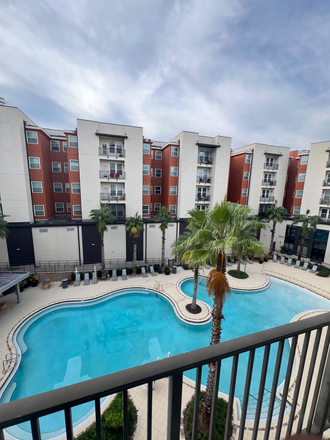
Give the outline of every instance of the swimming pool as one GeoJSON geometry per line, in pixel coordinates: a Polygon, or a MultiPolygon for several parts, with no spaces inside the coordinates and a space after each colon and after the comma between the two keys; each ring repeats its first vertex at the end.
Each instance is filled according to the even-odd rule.
{"type": "MultiPolygon", "coordinates": [[[[24,324],[17,333],[16,339],[23,353],[19,368],[1,397],[1,402],[18,399],[153,361],[166,357],[169,351],[173,355],[209,345],[211,324],[196,326],[185,323],[178,319],[170,303],[156,292],[143,289],[126,289],[116,294],[111,294],[98,300],[60,305],[49,308],[24,324]]],[[[259,292],[233,292],[225,303],[222,340],[227,340],[289,322],[297,313],[312,309],[330,309],[330,301],[280,280],[273,279],[269,288],[259,292]]],[[[40,419],[40,424],[44,439],[62,431],[64,426],[64,417],[62,413],[40,419]]],[[[241,355],[239,365],[239,371],[235,394],[239,396],[243,395],[247,356],[241,355]]],[[[231,360],[223,361],[220,383],[220,391],[227,392],[229,387],[231,360]]],[[[251,393],[256,392],[258,380],[258,369],[262,363],[263,349],[256,350],[255,371],[252,381],[251,393]]],[[[73,419],[76,425],[90,409],[88,404],[73,409],[73,419]]],[[[29,427],[23,423],[20,431],[14,427],[12,433],[22,438],[27,438],[29,427]]],[[[202,282],[198,290],[198,298],[207,301],[205,287],[202,282]]],[[[189,295],[192,280],[185,280],[180,287],[189,295]]],[[[274,364],[276,349],[275,345],[271,351],[270,362],[274,364]]],[[[283,362],[280,381],[284,378],[286,363],[283,362]]],[[[206,384],[207,368],[203,368],[203,383],[206,384]]],[[[185,374],[194,380],[194,371],[185,374]]],[[[268,381],[272,374],[272,368],[270,364],[268,381]]],[[[287,357],[288,345],[283,355],[287,357]]]]}

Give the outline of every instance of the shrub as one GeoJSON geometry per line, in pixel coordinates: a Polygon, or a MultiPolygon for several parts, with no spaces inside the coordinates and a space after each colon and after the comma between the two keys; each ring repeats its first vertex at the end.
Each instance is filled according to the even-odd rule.
{"type": "Polygon", "coordinates": [[[133,268],[130,267],[126,268],[126,271],[127,275],[131,275],[132,273],[132,269],[133,268]]]}
{"type": "Polygon", "coordinates": [[[117,276],[121,276],[122,274],[122,269],[117,269],[117,276]]]}
{"type": "Polygon", "coordinates": [[[98,270],[97,273],[97,277],[100,278],[102,277],[102,270],[98,270]]]}
{"type": "Polygon", "coordinates": [[[310,261],[308,264],[308,269],[312,269],[313,265],[310,261]]]}
{"type": "Polygon", "coordinates": [[[80,272],[80,279],[83,280],[84,280],[84,273],[82,272],[80,272]]]}
{"type": "MultiPolygon", "coordinates": [[[[214,440],[223,440],[224,438],[226,421],[227,409],[227,403],[221,398],[219,398],[217,407],[215,427],[215,433],[214,440]]],[[[194,396],[189,403],[188,403],[184,421],[184,426],[186,438],[191,438],[192,434],[193,413],[194,405],[194,396]]],[[[208,440],[209,436],[209,432],[202,433],[198,430],[197,440],[208,440]]],[[[199,412],[201,412],[204,399],[205,395],[205,392],[200,392],[200,399],[199,412]]]]}
{"type": "Polygon", "coordinates": [[[91,272],[89,272],[89,279],[92,279],[93,275],[93,273],[91,272]]]}
{"type": "Polygon", "coordinates": [[[108,272],[108,274],[111,278],[112,276],[112,270],[111,268],[108,272]]]}
{"type": "Polygon", "coordinates": [[[75,278],[75,272],[72,272],[71,275],[71,281],[75,281],[76,276],[75,278]]]}
{"type": "Polygon", "coordinates": [[[235,278],[241,279],[245,279],[248,278],[248,274],[245,274],[247,273],[241,271],[239,272],[236,270],[230,270],[229,269],[228,274],[235,278]]]}
{"type": "Polygon", "coordinates": [[[154,264],[154,270],[156,273],[159,269],[160,268],[160,264],[154,264]]]}
{"type": "Polygon", "coordinates": [[[137,274],[141,274],[141,266],[137,266],[136,271],[137,274]]]}
{"type": "Polygon", "coordinates": [[[184,270],[188,270],[189,268],[188,264],[183,264],[182,266],[184,270]]]}
{"type": "Polygon", "coordinates": [[[329,275],[329,271],[323,269],[315,274],[318,276],[323,277],[328,277],[329,275]]]}
{"type": "Polygon", "coordinates": [[[158,273],[160,274],[164,273],[162,271],[162,269],[160,266],[158,269],[158,273]]]}

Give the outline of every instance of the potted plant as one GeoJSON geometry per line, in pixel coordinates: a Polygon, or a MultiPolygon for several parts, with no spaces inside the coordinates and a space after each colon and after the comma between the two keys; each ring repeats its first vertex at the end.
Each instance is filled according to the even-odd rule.
{"type": "Polygon", "coordinates": [[[261,265],[264,261],[264,258],[259,258],[259,262],[261,265]]]}
{"type": "Polygon", "coordinates": [[[170,268],[167,264],[164,269],[164,273],[167,275],[170,275],[170,268]]]}
{"type": "Polygon", "coordinates": [[[22,292],[27,285],[27,281],[24,280],[19,283],[20,291],[22,292]]]}
{"type": "Polygon", "coordinates": [[[34,272],[34,273],[30,275],[30,279],[31,285],[32,287],[36,287],[38,285],[39,279],[37,272],[34,272]]]}
{"type": "Polygon", "coordinates": [[[111,179],[112,177],[113,179],[115,175],[112,171],[110,174],[111,179]]]}
{"type": "Polygon", "coordinates": [[[118,172],[115,174],[115,177],[118,179],[120,175],[118,172]]]}

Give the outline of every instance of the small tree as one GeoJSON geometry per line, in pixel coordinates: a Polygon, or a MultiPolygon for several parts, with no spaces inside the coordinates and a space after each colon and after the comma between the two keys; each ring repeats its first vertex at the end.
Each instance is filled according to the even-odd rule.
{"type": "Polygon", "coordinates": [[[162,256],[161,263],[162,271],[164,271],[165,261],[165,232],[168,227],[169,222],[171,222],[171,217],[166,207],[162,206],[155,218],[156,223],[157,222],[161,222],[160,223],[159,229],[160,228],[162,232],[162,256]]]}
{"type": "Polygon", "coordinates": [[[91,209],[90,214],[91,221],[96,222],[96,225],[95,225],[101,236],[101,257],[102,273],[102,277],[106,276],[105,266],[104,245],[104,233],[107,229],[106,223],[113,223],[113,215],[110,213],[108,205],[100,203],[100,209],[91,209]]]}
{"type": "Polygon", "coordinates": [[[7,227],[7,223],[4,219],[5,216],[4,215],[0,215],[0,238],[4,238],[3,239],[7,237],[9,233],[9,231],[7,227]]]}
{"type": "Polygon", "coordinates": [[[276,223],[282,223],[288,213],[286,209],[287,208],[285,208],[281,206],[277,206],[277,200],[275,200],[275,204],[270,208],[266,210],[266,216],[268,220],[273,222],[273,226],[271,230],[271,239],[269,252],[269,256],[272,257],[273,253],[273,247],[275,232],[276,227],[276,223]]]}
{"type": "Polygon", "coordinates": [[[133,237],[133,275],[136,275],[137,259],[137,239],[140,235],[140,232],[144,230],[144,225],[142,220],[138,212],[135,215],[128,218],[125,224],[125,227],[126,231],[129,231],[129,235],[133,237]]]}
{"type": "Polygon", "coordinates": [[[300,261],[301,260],[303,247],[304,245],[305,237],[309,235],[310,231],[316,231],[317,227],[318,220],[318,216],[310,216],[310,211],[308,208],[305,215],[303,214],[296,215],[292,223],[292,225],[294,225],[298,223],[302,223],[299,233],[301,237],[301,242],[299,251],[298,256],[298,260],[300,261]]]}

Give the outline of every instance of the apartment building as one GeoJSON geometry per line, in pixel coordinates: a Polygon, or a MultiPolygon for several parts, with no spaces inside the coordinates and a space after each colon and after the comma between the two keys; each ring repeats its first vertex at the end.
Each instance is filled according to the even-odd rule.
{"type": "Polygon", "coordinates": [[[262,216],[271,205],[277,200],[278,204],[281,204],[283,200],[289,159],[290,148],[286,147],[281,147],[257,143],[236,149],[231,153],[230,170],[228,190],[228,200],[237,203],[248,205],[254,209],[255,214],[262,216]]]}
{"type": "Polygon", "coordinates": [[[283,201],[283,205],[287,210],[290,215],[294,216],[302,213],[301,209],[301,205],[304,192],[305,181],[307,170],[308,161],[309,155],[309,150],[304,150],[300,151],[296,150],[290,152],[290,160],[288,169],[286,186],[284,199],[283,201]]]}

